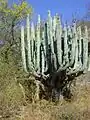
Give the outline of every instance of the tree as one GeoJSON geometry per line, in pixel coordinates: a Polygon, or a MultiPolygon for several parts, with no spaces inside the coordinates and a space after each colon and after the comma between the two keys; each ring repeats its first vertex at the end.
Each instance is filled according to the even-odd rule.
{"type": "Polygon", "coordinates": [[[30,14],[31,16],[32,12],[32,7],[29,5],[28,4],[25,0],[24,1],[22,0],[19,1],[19,3],[14,3],[10,6],[7,0],[0,0],[0,38],[2,41],[2,38],[5,43],[6,43],[7,47],[5,51],[6,58],[7,56],[8,51],[12,48],[13,45],[17,45],[16,44],[19,40],[16,34],[17,34],[17,31],[19,31],[19,27],[21,22],[25,19],[27,14],[30,14]]]}

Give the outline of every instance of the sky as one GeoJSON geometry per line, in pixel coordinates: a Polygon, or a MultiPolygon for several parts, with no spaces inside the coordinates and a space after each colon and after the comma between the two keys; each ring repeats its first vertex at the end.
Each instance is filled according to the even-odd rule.
{"type": "Polygon", "coordinates": [[[52,16],[56,14],[57,13],[61,15],[63,21],[68,21],[68,22],[72,20],[72,16],[75,16],[77,18],[82,18],[85,14],[87,10],[87,6],[89,2],[90,4],[90,0],[27,0],[29,4],[30,3],[31,4],[34,10],[34,14],[33,17],[34,15],[33,19],[36,19],[37,18],[37,14],[40,14],[42,19],[46,19],[47,15],[47,11],[50,10],[51,10],[51,12],[52,16]]]}
{"type": "MultiPolygon", "coordinates": [[[[42,19],[45,20],[47,17],[47,11],[50,10],[51,10],[51,13],[53,17],[57,12],[60,16],[61,14],[62,21],[64,21],[71,22],[72,18],[72,16],[76,16],[74,17],[79,19],[82,18],[83,18],[87,10],[87,6],[89,2],[90,4],[90,0],[27,0],[27,1],[32,7],[34,12],[33,15],[33,20],[34,20],[36,21],[38,13],[39,14],[40,14],[42,19]]],[[[9,0],[12,1],[17,1],[15,0],[9,0]]]]}

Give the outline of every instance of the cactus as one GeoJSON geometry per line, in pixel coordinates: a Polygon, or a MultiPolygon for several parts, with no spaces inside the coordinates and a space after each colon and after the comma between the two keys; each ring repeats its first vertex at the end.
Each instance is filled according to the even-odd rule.
{"type": "Polygon", "coordinates": [[[63,62],[64,66],[66,62],[66,64],[69,64],[68,51],[68,41],[67,36],[68,38],[67,29],[67,25],[65,23],[64,27],[64,64],[63,62]]]}
{"type": "Polygon", "coordinates": [[[24,70],[29,72],[34,71],[38,74],[50,74],[56,71],[67,69],[67,71],[71,72],[80,71],[84,71],[88,70],[88,61],[89,63],[88,56],[88,34],[86,25],[85,27],[85,34],[83,38],[82,35],[82,31],[80,25],[77,29],[76,27],[76,23],[73,24],[73,27],[69,26],[66,23],[63,28],[60,17],[57,13],[54,17],[51,17],[51,14],[49,10],[48,13],[48,18],[46,22],[43,22],[43,25],[41,25],[40,15],[38,15],[38,21],[36,26],[35,27],[33,23],[31,23],[31,29],[30,26],[29,15],[27,15],[27,41],[25,45],[24,40],[24,28],[22,25],[21,30],[21,46],[22,58],[23,66],[24,70]],[[25,51],[26,45],[27,47],[27,51],[25,51]]]}
{"type": "Polygon", "coordinates": [[[55,15],[52,21],[52,26],[53,32],[52,30],[53,38],[54,42],[56,39],[56,32],[55,34],[56,30],[56,24],[57,20],[55,15]]]}
{"type": "Polygon", "coordinates": [[[68,29],[67,32],[67,37],[68,41],[67,39],[68,49],[68,56],[69,62],[70,62],[72,58],[71,54],[72,46],[72,30],[70,26],[68,26],[67,29],[68,29]]]}
{"type": "Polygon", "coordinates": [[[28,51],[27,49],[27,55],[28,67],[29,71],[32,71],[33,67],[31,59],[31,52],[30,39],[30,26],[29,17],[29,13],[27,16],[27,47],[28,51]]]}
{"type": "Polygon", "coordinates": [[[36,61],[37,63],[36,64],[38,73],[40,73],[40,46],[41,42],[40,35],[40,15],[38,15],[38,19],[36,31],[36,46],[37,52],[36,50],[37,54],[37,58],[36,61]]]}
{"type": "Polygon", "coordinates": [[[62,29],[60,25],[60,20],[59,16],[56,16],[57,23],[56,24],[56,39],[57,51],[56,50],[57,54],[56,52],[58,62],[60,67],[62,67],[62,38],[61,37],[62,33],[62,29]]]}
{"type": "Polygon", "coordinates": [[[75,24],[74,28],[75,27],[74,31],[74,35],[75,39],[74,37],[75,43],[75,52],[74,50],[75,54],[75,60],[74,69],[79,69],[78,58],[79,51],[78,50],[78,37],[77,33],[76,24],[75,24]]]}
{"type": "Polygon", "coordinates": [[[35,66],[35,62],[34,49],[35,49],[34,46],[35,38],[35,34],[34,23],[32,21],[31,26],[31,35],[30,39],[31,51],[31,60],[35,66]]]}
{"type": "Polygon", "coordinates": [[[78,30],[79,28],[79,64],[81,69],[82,67],[82,59],[81,61],[82,53],[82,43],[81,45],[82,37],[81,26],[79,26],[78,30]]]}
{"type": "Polygon", "coordinates": [[[90,71],[90,56],[89,54],[88,61],[88,71],[90,71]]]}
{"type": "Polygon", "coordinates": [[[26,64],[26,60],[25,47],[24,34],[24,26],[21,26],[21,54],[22,58],[23,68],[25,72],[29,72],[27,70],[26,64]]]}
{"type": "Polygon", "coordinates": [[[26,26],[27,30],[27,39],[24,40],[24,26],[21,27],[21,52],[22,60],[24,71],[29,73],[33,74],[34,77],[39,78],[35,80],[36,88],[36,98],[38,101],[39,97],[40,90],[41,86],[43,90],[46,89],[52,89],[51,92],[53,91],[53,90],[58,92],[58,91],[62,92],[65,87],[67,88],[66,84],[68,85],[78,74],[78,73],[83,72],[85,73],[87,70],[90,71],[90,54],[88,57],[88,33],[87,28],[85,25],[84,32],[84,36],[81,35],[83,35],[82,32],[81,27],[80,25],[77,29],[76,23],[73,24],[73,26],[68,26],[66,23],[63,28],[60,17],[57,13],[54,17],[51,17],[51,14],[49,10],[48,13],[48,17],[47,21],[42,23],[40,17],[40,15],[38,15],[38,21],[36,25],[36,27],[32,21],[31,26],[30,28],[30,24],[29,15],[27,15],[27,22],[26,26]],[[58,90],[57,91],[55,87],[57,87],[58,90]],[[60,86],[59,84],[60,82],[60,86]]]}
{"type": "Polygon", "coordinates": [[[84,43],[83,48],[83,62],[84,72],[86,72],[88,68],[87,64],[88,62],[88,33],[87,26],[85,26],[85,36],[83,40],[84,43]]]}
{"type": "Polygon", "coordinates": [[[42,38],[41,51],[41,57],[42,59],[41,64],[42,68],[41,72],[44,73],[45,69],[45,55],[44,50],[45,52],[45,47],[44,40],[45,42],[44,37],[45,39],[44,35],[44,31],[42,31],[42,38]]]}
{"type": "Polygon", "coordinates": [[[52,71],[53,71],[57,69],[56,61],[56,57],[54,51],[54,46],[53,33],[53,28],[52,24],[53,26],[53,21],[49,10],[48,13],[48,23],[49,29],[48,30],[49,34],[48,38],[50,41],[49,45],[50,43],[51,52],[51,58],[52,62],[51,60],[52,65],[52,69],[51,67],[52,71]]]}

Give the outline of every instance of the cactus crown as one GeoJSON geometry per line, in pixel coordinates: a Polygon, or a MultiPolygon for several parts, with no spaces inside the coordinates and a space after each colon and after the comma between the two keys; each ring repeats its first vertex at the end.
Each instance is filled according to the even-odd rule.
{"type": "Polygon", "coordinates": [[[48,14],[48,18],[46,22],[44,24],[43,22],[43,27],[41,27],[42,25],[41,24],[40,15],[38,15],[38,20],[36,28],[32,22],[30,27],[29,15],[27,15],[27,41],[25,45],[24,36],[24,28],[22,25],[21,30],[21,47],[22,57],[23,67],[26,72],[34,71],[40,74],[49,74],[59,70],[57,69],[62,69],[67,68],[67,72],[74,72],[75,70],[78,71],[83,70],[81,71],[88,70],[88,31],[86,25],[85,28],[85,36],[82,37],[82,34],[81,27],[77,28],[76,25],[76,23],[73,24],[73,26],[68,26],[66,23],[63,28],[60,18],[58,14],[55,15],[57,16],[51,17],[51,13],[49,9],[48,14]]]}

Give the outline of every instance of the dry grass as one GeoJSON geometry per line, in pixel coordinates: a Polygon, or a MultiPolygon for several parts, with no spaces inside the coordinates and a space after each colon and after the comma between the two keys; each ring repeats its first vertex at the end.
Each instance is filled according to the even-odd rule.
{"type": "Polygon", "coordinates": [[[16,78],[19,74],[21,75],[17,68],[13,62],[9,63],[5,62],[3,58],[4,57],[0,57],[0,120],[17,120],[20,118],[18,117],[21,113],[21,106],[22,106],[24,101],[22,92],[17,82],[16,78]]]}
{"type": "Polygon", "coordinates": [[[24,117],[23,120],[90,120],[90,85],[82,85],[84,86],[77,85],[77,86],[74,93],[75,96],[71,102],[67,102],[63,100],[56,104],[54,103],[48,102],[43,100],[37,103],[28,105],[25,109],[24,117]]]}
{"type": "MultiPolygon", "coordinates": [[[[16,81],[16,79],[17,75],[22,76],[23,73],[18,71],[17,72],[17,67],[10,65],[9,65],[6,63],[0,63],[0,120],[90,120],[90,84],[84,85],[86,84],[82,85],[78,84],[74,90],[74,96],[71,102],[67,102],[64,100],[62,100],[58,103],[54,103],[43,100],[36,103],[29,104],[26,106],[22,106],[24,101],[23,96],[21,89],[16,81]]],[[[22,77],[21,77],[22,79],[24,78],[22,77]]],[[[85,80],[85,77],[84,78],[85,80]]]]}

